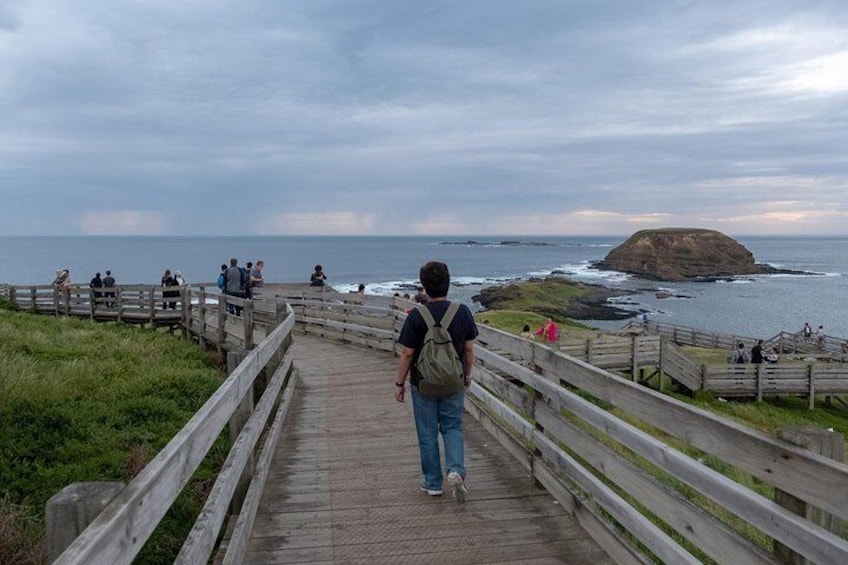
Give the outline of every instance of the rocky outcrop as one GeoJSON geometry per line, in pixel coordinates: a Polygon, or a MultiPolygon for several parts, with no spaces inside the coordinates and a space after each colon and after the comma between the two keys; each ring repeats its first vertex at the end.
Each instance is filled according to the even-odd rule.
{"type": "Polygon", "coordinates": [[[595,264],[596,268],[630,273],[643,278],[665,281],[712,280],[742,275],[784,272],[769,266],[757,264],[751,252],[735,240],[717,231],[691,228],[666,228],[639,231],[609,253],[604,260],[595,264]]]}
{"type": "Polygon", "coordinates": [[[479,295],[474,296],[473,300],[489,310],[511,310],[535,312],[561,322],[567,319],[584,320],[618,320],[632,318],[635,312],[618,308],[608,302],[608,298],[621,296],[632,293],[625,290],[613,290],[601,286],[575,282],[563,277],[550,276],[544,279],[535,279],[501,286],[484,288],[479,295]]]}

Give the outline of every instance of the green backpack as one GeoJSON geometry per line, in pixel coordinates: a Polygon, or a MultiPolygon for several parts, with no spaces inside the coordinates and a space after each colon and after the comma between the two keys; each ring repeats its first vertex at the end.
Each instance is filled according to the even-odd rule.
{"type": "Polygon", "coordinates": [[[428,308],[424,305],[415,307],[427,325],[427,330],[421,350],[413,366],[413,371],[418,379],[418,390],[424,396],[438,398],[452,396],[460,392],[464,386],[464,379],[462,363],[449,334],[448,329],[459,308],[459,303],[451,302],[441,321],[437,324],[428,308]]]}

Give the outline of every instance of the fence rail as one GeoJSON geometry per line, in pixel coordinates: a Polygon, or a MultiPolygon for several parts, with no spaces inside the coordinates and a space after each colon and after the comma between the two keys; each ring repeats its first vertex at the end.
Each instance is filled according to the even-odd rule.
{"type": "Polygon", "coordinates": [[[642,328],[648,331],[669,339],[680,345],[722,349],[733,351],[740,342],[750,349],[761,339],[766,350],[773,348],[780,353],[807,354],[828,356],[838,359],[848,359],[848,340],[840,337],[825,335],[820,345],[814,337],[805,337],[802,332],[791,333],[783,331],[768,339],[706,331],[694,328],[651,321],[645,323],[631,322],[625,327],[630,328],[642,328]]]}

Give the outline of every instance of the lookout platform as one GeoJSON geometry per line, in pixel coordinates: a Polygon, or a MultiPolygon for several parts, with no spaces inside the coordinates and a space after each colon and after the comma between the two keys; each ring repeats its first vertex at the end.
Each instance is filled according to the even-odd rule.
{"type": "Polygon", "coordinates": [[[600,564],[613,562],[579,525],[478,422],[466,415],[464,422],[469,498],[465,504],[458,504],[447,491],[443,497],[430,497],[419,491],[421,475],[411,402],[397,403],[393,395],[397,361],[391,354],[299,334],[294,341],[294,363],[300,380],[287,425],[277,446],[244,563],[255,564],[300,563],[541,563],[600,564]]]}

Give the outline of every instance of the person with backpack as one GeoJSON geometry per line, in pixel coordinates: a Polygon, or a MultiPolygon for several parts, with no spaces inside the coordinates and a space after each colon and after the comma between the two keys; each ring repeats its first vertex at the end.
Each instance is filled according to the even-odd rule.
{"type": "Polygon", "coordinates": [[[737,344],[737,349],[733,353],[731,360],[731,363],[736,364],[741,364],[748,363],[749,359],[748,353],[745,349],[745,344],[741,342],[737,344]]]}
{"type": "MultiPolygon", "coordinates": [[[[244,299],[245,295],[246,277],[244,269],[239,267],[237,258],[230,258],[230,267],[224,271],[224,294],[244,299]]],[[[241,317],[242,310],[242,306],[227,302],[227,307],[228,313],[241,317]]]]}
{"type": "Polygon", "coordinates": [[[432,261],[421,267],[419,277],[429,300],[425,303],[417,306],[409,312],[397,341],[402,347],[397,370],[395,397],[398,402],[404,402],[406,378],[410,377],[410,386],[423,478],[420,490],[431,496],[443,495],[443,481],[438,438],[440,432],[444,444],[447,481],[458,503],[464,503],[467,495],[462,419],[465,389],[470,386],[474,355],[474,340],[479,334],[473,316],[466,305],[446,300],[450,284],[450,275],[446,263],[432,261]]]}

